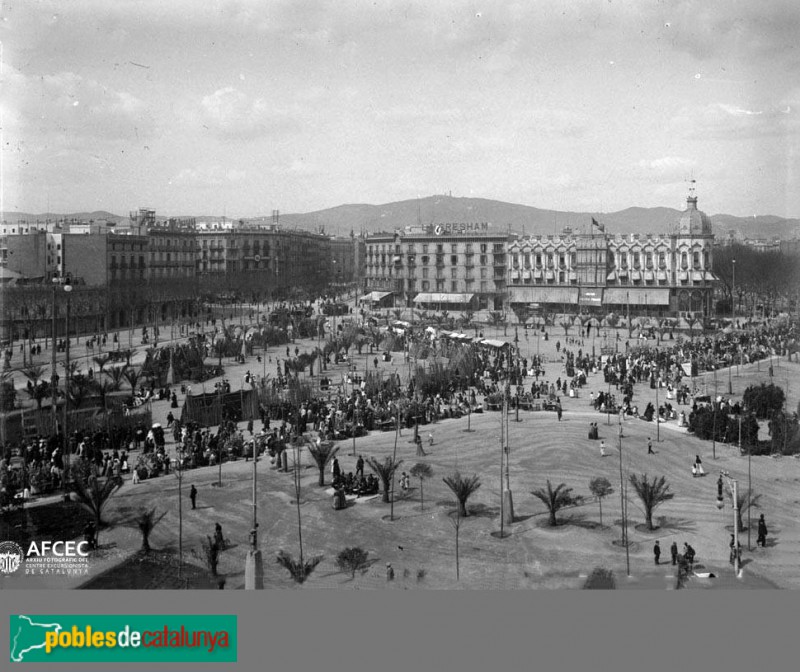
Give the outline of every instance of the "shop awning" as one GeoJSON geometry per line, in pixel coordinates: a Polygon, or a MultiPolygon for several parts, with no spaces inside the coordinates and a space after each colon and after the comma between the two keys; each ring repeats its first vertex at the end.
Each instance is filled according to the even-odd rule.
{"type": "Polygon", "coordinates": [[[547,280],[553,280],[555,276],[553,271],[547,270],[545,276],[547,280]]]}
{"type": "Polygon", "coordinates": [[[510,303],[520,303],[524,304],[535,303],[576,304],[578,300],[578,287],[529,286],[508,287],[509,299],[510,303]]]}
{"type": "Polygon", "coordinates": [[[615,281],[617,278],[617,273],[616,271],[612,271],[608,274],[607,279],[609,281],[615,281]]]}
{"type": "Polygon", "coordinates": [[[653,281],[655,276],[653,271],[645,271],[644,273],[644,277],[645,281],[653,281]]]}
{"type": "Polygon", "coordinates": [[[632,272],[631,270],[631,278],[633,281],[637,281],[641,279],[641,272],[637,270],[633,270],[632,272]]]}
{"type": "Polygon", "coordinates": [[[717,280],[716,276],[712,273],[707,271],[705,273],[705,279],[708,281],[712,281],[712,282],[717,280]]]}
{"type": "Polygon", "coordinates": [[[485,339],[481,341],[481,345],[482,344],[497,348],[501,348],[510,345],[510,343],[501,340],[489,339],[485,339]]]}
{"type": "Polygon", "coordinates": [[[570,271],[569,276],[570,281],[577,280],[577,273],[575,272],[571,272],[570,271]]]}
{"type": "Polygon", "coordinates": [[[666,281],[667,279],[667,272],[665,271],[658,271],[657,275],[657,279],[660,281],[666,281]]]}
{"type": "Polygon", "coordinates": [[[542,278],[542,271],[538,269],[537,269],[533,271],[534,278],[542,278]]]}
{"type": "Polygon", "coordinates": [[[531,273],[529,270],[525,270],[522,274],[522,278],[526,280],[531,278],[531,273]]]}
{"type": "Polygon", "coordinates": [[[624,305],[629,303],[633,305],[665,306],[669,306],[669,289],[619,288],[606,288],[603,293],[603,304],[608,305],[624,305]]]}
{"type": "Polygon", "coordinates": [[[684,271],[679,271],[678,276],[678,277],[680,281],[684,281],[688,280],[689,275],[688,272],[684,271]]]}
{"type": "Polygon", "coordinates": [[[699,282],[703,281],[704,277],[704,276],[703,272],[695,271],[693,272],[692,273],[692,280],[695,282],[699,282]]]}
{"type": "Polygon", "coordinates": [[[628,271],[625,269],[619,269],[618,272],[619,277],[627,277],[628,275],[628,271]]]}
{"type": "Polygon", "coordinates": [[[361,301],[377,302],[388,296],[392,295],[392,292],[387,292],[373,291],[361,297],[361,301]]]}
{"type": "Polygon", "coordinates": [[[579,295],[579,305],[590,305],[598,306],[602,304],[603,288],[593,288],[581,287],[579,295]]]}
{"type": "Polygon", "coordinates": [[[512,280],[516,280],[520,279],[522,273],[518,270],[513,270],[511,273],[511,278],[512,280]]]}
{"type": "Polygon", "coordinates": [[[474,294],[458,293],[418,293],[414,299],[414,303],[468,304],[472,301],[474,294]]]}

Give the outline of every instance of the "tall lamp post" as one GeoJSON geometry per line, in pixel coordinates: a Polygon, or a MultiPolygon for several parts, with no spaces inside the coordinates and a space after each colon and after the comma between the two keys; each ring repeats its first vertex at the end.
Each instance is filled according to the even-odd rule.
{"type": "Polygon", "coordinates": [[[724,508],[724,500],[722,494],[722,488],[723,478],[727,481],[728,485],[731,489],[733,505],[733,510],[734,518],[733,523],[734,535],[733,550],[734,572],[738,578],[740,569],[739,562],[739,554],[738,550],[739,546],[738,535],[738,483],[736,479],[731,478],[727,472],[721,470],[718,482],[718,494],[716,504],[717,508],[721,510],[724,508]]]}
{"type": "Polygon", "coordinates": [[[63,414],[64,450],[63,456],[64,468],[64,473],[63,486],[65,493],[65,500],[69,495],[69,481],[71,449],[69,434],[68,415],[70,375],[70,343],[69,326],[70,304],[70,293],[72,290],[71,280],[68,275],[64,281],[64,290],[67,297],[65,317],[65,396],[63,414]]]}
{"type": "Polygon", "coordinates": [[[259,440],[254,437],[253,443],[252,487],[252,527],[250,533],[250,548],[246,557],[245,574],[245,589],[251,590],[258,589],[263,589],[264,585],[263,580],[263,564],[262,553],[258,546],[257,500],[257,465],[259,449],[259,440]]]}

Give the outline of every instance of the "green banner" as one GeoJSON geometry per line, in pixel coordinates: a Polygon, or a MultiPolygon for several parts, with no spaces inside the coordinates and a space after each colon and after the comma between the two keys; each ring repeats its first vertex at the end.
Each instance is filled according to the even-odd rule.
{"type": "Polygon", "coordinates": [[[10,615],[10,662],[108,663],[113,662],[174,662],[221,663],[237,661],[237,617],[232,615],[10,615]]]}

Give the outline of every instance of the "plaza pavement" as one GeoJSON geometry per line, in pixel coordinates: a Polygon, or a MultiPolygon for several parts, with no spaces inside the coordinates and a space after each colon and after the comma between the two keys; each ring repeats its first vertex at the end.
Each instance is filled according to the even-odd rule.
{"type": "MultiPolygon", "coordinates": [[[[406,499],[396,492],[393,521],[389,521],[390,506],[377,499],[334,512],[308,455],[303,455],[301,510],[305,557],[322,553],[324,557],[304,588],[386,588],[385,562],[392,562],[396,575],[392,588],[577,588],[595,565],[613,569],[621,587],[668,587],[674,583],[672,566],[653,567],[652,544],[659,538],[666,557],[672,540],[689,543],[697,550],[698,560],[720,576],[716,585],[800,587],[797,561],[800,539],[797,517],[800,459],[752,457],[752,489],[763,496],[760,509],[753,509],[753,522],[764,511],[770,532],[768,549],[756,549],[754,530],[748,552],[746,531],[742,536],[744,558],[743,579],[735,580],[728,559],[728,543],[733,517],[729,499],[721,512],[715,508],[716,474],[723,468],[747,487],[747,460],[736,447],[718,444],[713,460],[711,442],[700,441],[672,423],[661,424],[661,442],[656,442],[656,424],[628,418],[623,424],[623,472],[666,476],[676,497],[655,511],[667,519],[654,533],[641,530],[644,517],[635,494],[628,493],[631,578],[626,578],[625,552],[617,543],[621,527],[616,415],[607,426],[605,415],[590,410],[589,393],[607,389],[601,373],[593,374],[577,399],[562,396],[563,422],[554,413],[521,411],[518,424],[512,411],[509,421],[510,471],[516,521],[505,528],[512,534],[501,541],[490,534],[499,529],[500,483],[500,413],[472,414],[470,433],[465,432],[468,418],[442,421],[420,428],[424,438],[432,431],[435,440],[427,458],[416,458],[410,430],[403,430],[397,442],[397,458],[405,460],[399,471],[408,470],[416,461],[427,461],[435,476],[424,484],[425,511],[420,511],[419,483],[415,478],[406,499]],[[482,486],[468,502],[472,513],[460,526],[460,582],[455,581],[455,533],[452,523],[453,497],[440,478],[456,470],[481,476],[482,486]],[[571,517],[570,524],[548,529],[544,505],[529,493],[549,479],[555,485],[562,482],[590,500],[584,505],[561,512],[560,517],[571,517]],[[335,569],[335,555],[348,545],[368,549],[373,565],[353,580],[335,569]],[[603,503],[603,529],[599,528],[599,506],[589,498],[588,479],[606,476],[615,490],[603,503]],[[598,441],[587,440],[588,422],[596,422],[610,454],[601,459],[598,441]],[[707,477],[693,479],[690,469],[695,454],[702,455],[707,477]],[[656,455],[647,457],[647,437],[652,437],[656,455]]],[[[241,588],[251,514],[252,462],[224,463],[222,488],[216,488],[217,466],[193,470],[184,474],[184,558],[219,521],[234,546],[222,554],[219,571],[228,577],[227,588],[241,588]],[[191,511],[187,491],[193,482],[199,490],[197,511],[191,511]]],[[[288,573],[272,561],[279,548],[298,555],[297,518],[291,474],[277,472],[265,458],[258,462],[258,501],[260,544],[265,556],[266,587],[293,587],[288,573]]],[[[154,504],[168,514],[152,535],[153,548],[177,548],[177,480],[171,475],[133,485],[129,480],[108,504],[109,517],[154,504]]],[[[102,532],[101,543],[112,546],[93,576],[139,549],[139,534],[129,527],[117,526],[102,532]]],[[[356,453],[380,458],[393,453],[396,434],[375,432],[356,440],[356,453]]],[[[552,381],[565,374],[554,345],[564,334],[550,329],[550,340],[539,342],[540,352],[548,358],[544,379],[552,381]]],[[[749,383],[768,380],[767,366],[752,364],[731,375],[735,399],[749,383]]],[[[247,369],[257,372],[255,356],[242,365],[224,361],[226,378],[236,387],[247,369]]],[[[775,382],[796,380],[800,366],[775,359],[775,382]]],[[[351,440],[340,442],[339,460],[344,472],[356,470],[351,440]]],[[[635,388],[635,401],[642,409],[656,394],[644,383],[635,388]]],[[[153,419],[166,424],[169,402],[153,402],[153,419]]],[[[392,364],[380,362],[380,368],[405,375],[405,364],[397,353],[392,364]]],[[[727,393],[727,371],[717,373],[718,391],[727,393]]],[[[520,348],[524,356],[533,339],[520,333],[520,348]]],[[[348,369],[346,364],[327,372],[334,379],[348,369]]],[[[271,348],[268,355],[274,358],[285,354],[285,347],[271,348]]],[[[483,329],[485,337],[502,337],[502,330],[483,329]]],[[[712,375],[697,382],[713,392],[712,375]]],[[[796,390],[790,390],[789,409],[797,405],[796,390]]],[[[301,350],[314,346],[311,341],[298,343],[301,350]]],[[[715,585],[709,580],[695,582],[698,586],[715,585]]]]}

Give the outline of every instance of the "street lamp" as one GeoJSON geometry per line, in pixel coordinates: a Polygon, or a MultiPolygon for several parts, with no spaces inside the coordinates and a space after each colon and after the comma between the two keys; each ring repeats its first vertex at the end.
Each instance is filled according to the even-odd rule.
{"type": "Polygon", "coordinates": [[[733,530],[734,528],[734,537],[732,553],[733,557],[735,576],[739,576],[739,561],[738,520],[738,483],[736,479],[731,478],[729,474],[724,471],[720,471],[720,475],[717,482],[718,490],[716,505],[719,510],[724,509],[724,500],[722,495],[723,477],[726,481],[731,489],[733,505],[734,520],[733,530]]]}
{"type": "Polygon", "coordinates": [[[252,528],[250,532],[250,542],[251,546],[246,557],[245,574],[245,588],[250,590],[257,589],[263,589],[263,564],[262,553],[258,546],[258,541],[257,502],[256,498],[257,492],[257,466],[259,447],[259,440],[254,437],[252,443],[253,447],[252,486],[252,528]]]}
{"type": "Polygon", "coordinates": [[[65,319],[65,394],[63,418],[64,446],[63,462],[64,464],[64,474],[63,485],[65,492],[65,498],[69,496],[68,492],[70,467],[70,459],[71,449],[69,437],[68,413],[69,399],[70,371],[70,363],[69,359],[70,351],[69,323],[70,307],[70,293],[72,290],[71,280],[68,275],[64,281],[64,289],[67,297],[65,319]]]}

